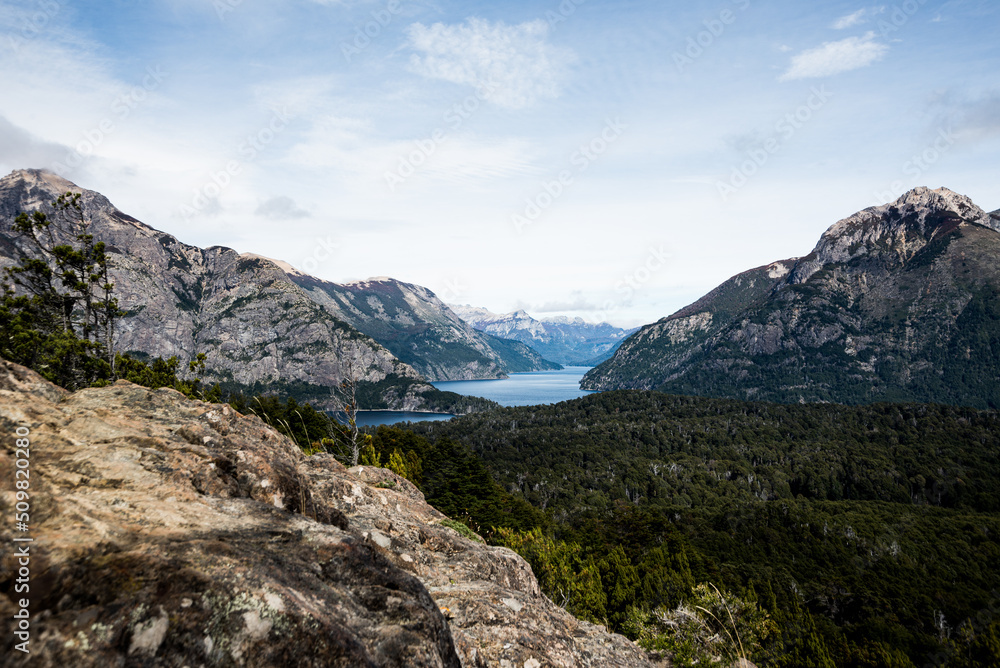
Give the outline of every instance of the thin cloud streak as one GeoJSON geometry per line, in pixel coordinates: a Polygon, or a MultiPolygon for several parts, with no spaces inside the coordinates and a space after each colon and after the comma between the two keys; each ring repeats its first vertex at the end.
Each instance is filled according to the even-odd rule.
{"type": "Polygon", "coordinates": [[[789,69],[779,77],[779,81],[789,81],[799,79],[828,77],[833,75],[866,67],[879,60],[889,51],[889,46],[875,41],[875,33],[869,32],[862,37],[852,37],[833,42],[827,42],[819,47],[807,50],[793,57],[789,69]]]}

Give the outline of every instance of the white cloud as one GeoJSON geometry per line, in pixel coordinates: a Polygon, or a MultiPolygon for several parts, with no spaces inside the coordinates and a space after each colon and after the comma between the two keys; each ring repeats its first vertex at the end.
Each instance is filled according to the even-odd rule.
{"type": "Polygon", "coordinates": [[[13,124],[5,116],[0,115],[0,175],[4,175],[8,172],[16,169],[29,168],[47,168],[57,161],[62,160],[70,149],[64,146],[43,140],[13,124]]]}
{"type": "Polygon", "coordinates": [[[861,9],[853,13],[842,17],[833,23],[831,27],[834,29],[841,30],[854,26],[862,22],[867,12],[865,9],[861,9]]]}
{"type": "Polygon", "coordinates": [[[477,87],[497,88],[489,96],[490,101],[502,107],[516,109],[528,106],[540,98],[553,98],[558,95],[563,71],[575,58],[572,51],[551,45],[547,41],[549,26],[545,21],[538,20],[513,26],[500,22],[493,23],[472,17],[465,24],[453,25],[435,24],[429,27],[416,23],[408,28],[409,46],[424,55],[413,54],[410,63],[411,70],[424,76],[477,87]]]}
{"type": "Polygon", "coordinates": [[[819,47],[807,50],[793,57],[789,69],[779,77],[779,81],[788,81],[798,79],[824,77],[865,67],[882,58],[889,49],[887,45],[874,41],[875,35],[872,31],[861,37],[852,37],[838,41],[825,43],[819,47]]]}

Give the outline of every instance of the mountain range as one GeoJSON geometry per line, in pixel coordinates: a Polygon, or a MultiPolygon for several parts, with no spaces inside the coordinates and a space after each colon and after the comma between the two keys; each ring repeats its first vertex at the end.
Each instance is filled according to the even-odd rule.
{"type": "Polygon", "coordinates": [[[624,339],[638,328],[626,330],[606,323],[591,324],[580,318],[555,317],[538,320],[521,310],[506,314],[496,314],[486,309],[467,305],[450,305],[451,310],[476,329],[500,338],[519,341],[531,347],[547,359],[569,366],[593,366],[609,358],[624,339]]]}
{"type": "Polygon", "coordinates": [[[673,393],[785,402],[836,402],[852,404],[880,401],[918,401],[1000,408],[1000,212],[987,213],[968,198],[944,188],[933,190],[922,187],[909,191],[893,203],[865,209],[830,226],[809,255],[775,262],[734,276],[696,302],[640,330],[624,342],[612,358],[588,372],[581,387],[592,390],[628,388],[656,389],[673,393]]]}
{"type": "Polygon", "coordinates": [[[384,277],[339,284],[313,277],[288,267],[285,275],[327,311],[370,336],[430,380],[465,380],[504,377],[507,373],[559,369],[559,365],[549,361],[523,343],[503,339],[477,330],[464,321],[427,288],[384,277]]]}
{"type": "Polygon", "coordinates": [[[10,223],[21,211],[51,211],[51,202],[65,192],[79,192],[91,235],[107,244],[115,293],[125,314],[118,326],[116,349],[141,357],[176,356],[184,364],[200,352],[207,354],[205,380],[246,391],[288,391],[322,406],[330,403],[329,389],[351,373],[368,386],[366,408],[465,412],[471,408],[466,399],[436,390],[427,381],[499,378],[509,372],[558,368],[520,343],[500,341],[479,332],[456,317],[430,290],[385,278],[341,286],[306,275],[282,262],[217,246],[204,249],[188,245],[121,212],[103,194],[83,189],[51,172],[20,169],[0,180],[0,267],[13,265],[32,251],[11,231],[10,223]]]}

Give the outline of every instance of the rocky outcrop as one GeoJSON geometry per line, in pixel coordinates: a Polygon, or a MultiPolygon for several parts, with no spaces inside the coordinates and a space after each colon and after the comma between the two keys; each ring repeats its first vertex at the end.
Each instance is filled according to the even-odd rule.
{"type": "Polygon", "coordinates": [[[624,343],[613,358],[591,371],[583,380],[584,389],[643,388],[676,393],[778,401],[828,401],[851,403],[882,401],[921,401],[989,407],[1000,407],[1000,268],[1000,218],[984,212],[967,198],[946,189],[916,188],[891,204],[869,208],[838,222],[826,231],[810,254],[736,276],[690,307],[643,329],[624,343]]]}
{"type": "Polygon", "coordinates": [[[539,351],[544,357],[566,365],[593,365],[610,357],[621,342],[636,329],[627,330],[605,323],[589,323],[580,318],[555,317],[538,320],[522,310],[507,314],[499,315],[479,307],[451,305],[450,309],[475,328],[498,338],[519,341],[539,351]]]}
{"type": "Polygon", "coordinates": [[[830,264],[846,264],[865,256],[876,258],[888,268],[900,267],[936,238],[943,236],[960,224],[977,225],[1000,232],[1000,220],[995,219],[978,207],[967,197],[944,188],[932,190],[922,186],[906,193],[893,203],[868,208],[836,223],[823,234],[813,252],[798,262],[789,278],[790,283],[804,283],[819,270],[830,264]]]}
{"type": "Polygon", "coordinates": [[[0,523],[3,545],[30,545],[30,592],[14,592],[20,566],[9,549],[0,559],[0,665],[7,666],[511,666],[649,666],[646,655],[625,639],[573,618],[542,595],[527,563],[510,550],[470,541],[440,523],[443,518],[410,483],[386,470],[361,467],[347,470],[328,455],[305,456],[289,441],[255,417],[241,416],[227,406],[190,401],[171,389],[150,390],[125,382],[69,394],[19,366],[0,360],[0,514],[13,518],[17,451],[13,435],[19,427],[29,430],[30,510],[27,531],[16,534],[33,542],[16,544],[13,524],[0,523]],[[14,615],[20,596],[30,600],[30,656],[15,650],[14,615]]]}

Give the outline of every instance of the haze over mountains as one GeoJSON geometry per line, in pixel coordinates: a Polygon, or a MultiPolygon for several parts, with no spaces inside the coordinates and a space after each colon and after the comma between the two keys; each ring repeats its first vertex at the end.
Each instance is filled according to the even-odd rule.
{"type": "Polygon", "coordinates": [[[643,328],[622,344],[615,356],[586,374],[583,389],[600,390],[623,388],[657,389],[673,393],[787,402],[812,401],[863,403],[878,401],[924,401],[987,407],[1000,407],[1000,216],[983,211],[966,197],[944,188],[933,190],[921,187],[910,191],[891,204],[868,208],[838,222],[826,231],[811,253],[738,274],[690,306],[643,328]]]}
{"type": "Polygon", "coordinates": [[[451,310],[475,328],[501,338],[520,341],[530,346],[547,359],[566,365],[593,366],[610,357],[624,339],[639,328],[624,329],[605,323],[591,324],[580,318],[555,317],[537,320],[523,310],[501,315],[482,308],[465,305],[450,305],[451,310]]]}
{"type": "MultiPolygon", "coordinates": [[[[457,317],[429,290],[385,278],[340,286],[300,273],[285,263],[219,246],[204,249],[187,245],[119,211],[104,197],[43,170],[20,170],[0,179],[0,218],[11,221],[20,211],[49,210],[52,200],[67,191],[82,192],[82,204],[95,238],[108,243],[115,292],[125,313],[118,330],[118,350],[150,356],[177,356],[184,364],[200,351],[208,354],[206,379],[244,388],[293,391],[322,405],[329,399],[329,388],[342,380],[350,365],[363,381],[378,386],[379,395],[372,408],[465,410],[465,405],[443,405],[440,395],[426,381],[498,378],[510,372],[558,368],[518,342],[501,341],[477,331],[457,317]]],[[[0,232],[0,266],[10,266],[29,250],[6,226],[0,232]]]]}

